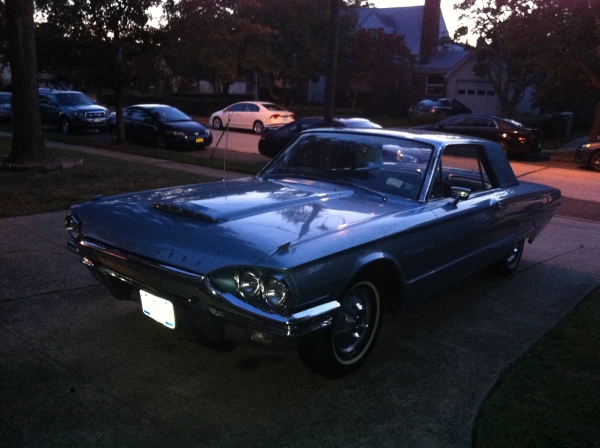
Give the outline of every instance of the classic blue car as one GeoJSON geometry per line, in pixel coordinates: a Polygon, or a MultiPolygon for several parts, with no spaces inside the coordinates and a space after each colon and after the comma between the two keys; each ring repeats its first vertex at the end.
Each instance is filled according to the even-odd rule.
{"type": "Polygon", "coordinates": [[[371,352],[381,326],[383,311],[395,306],[410,307],[443,288],[486,266],[508,275],[517,269],[525,241],[533,241],[551,219],[560,204],[560,190],[517,180],[500,145],[487,140],[458,136],[373,130],[322,129],[304,132],[254,178],[176,187],[103,198],[73,207],[66,219],[70,247],[117,299],[140,301],[144,312],[170,329],[199,329],[212,339],[252,343],[275,349],[297,348],[304,365],[327,377],[340,377],[358,368],[371,352]]]}

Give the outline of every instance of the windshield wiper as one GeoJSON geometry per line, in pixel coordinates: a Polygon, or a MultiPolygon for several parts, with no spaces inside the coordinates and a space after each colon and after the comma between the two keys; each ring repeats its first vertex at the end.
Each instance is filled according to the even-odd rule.
{"type": "Polygon", "coordinates": [[[376,195],[380,197],[384,203],[388,201],[388,199],[387,195],[381,192],[362,185],[356,183],[346,178],[339,178],[335,179],[338,180],[344,184],[345,185],[351,186],[355,188],[358,188],[376,195]]]}

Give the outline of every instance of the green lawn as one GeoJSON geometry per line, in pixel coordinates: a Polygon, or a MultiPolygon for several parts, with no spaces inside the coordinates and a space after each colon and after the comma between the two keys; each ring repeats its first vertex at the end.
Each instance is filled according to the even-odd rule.
{"type": "Polygon", "coordinates": [[[581,447],[600,448],[600,288],[598,288],[555,327],[551,330],[511,368],[506,372],[484,404],[474,429],[475,447],[516,448],[581,447]]]}
{"type": "MultiPolygon", "coordinates": [[[[214,179],[184,172],[128,162],[116,159],[94,156],[63,150],[52,150],[57,157],[84,159],[82,166],[63,170],[43,171],[0,171],[0,218],[14,216],[33,214],[67,209],[72,205],[86,201],[99,194],[106,196],[148,189],[203,182],[214,179]]],[[[0,140],[0,156],[7,155],[10,149],[6,140],[0,140]]]]}

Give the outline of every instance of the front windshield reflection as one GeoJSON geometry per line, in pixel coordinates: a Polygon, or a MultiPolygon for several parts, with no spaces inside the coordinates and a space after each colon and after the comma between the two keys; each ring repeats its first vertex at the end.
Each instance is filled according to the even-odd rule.
{"type": "Polygon", "coordinates": [[[299,177],[352,185],[384,194],[398,196],[410,199],[417,199],[423,185],[425,172],[433,150],[432,145],[408,139],[381,135],[367,135],[330,132],[318,132],[303,135],[289,148],[272,161],[259,175],[264,178],[285,177],[299,177]]]}

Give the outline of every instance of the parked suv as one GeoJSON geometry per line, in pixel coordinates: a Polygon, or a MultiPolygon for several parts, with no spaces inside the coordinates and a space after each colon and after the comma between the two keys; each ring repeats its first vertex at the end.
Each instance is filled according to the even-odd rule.
{"type": "Polygon", "coordinates": [[[39,88],[40,108],[42,125],[47,125],[59,129],[64,133],[68,133],[79,130],[92,129],[97,129],[103,132],[107,130],[107,121],[109,114],[108,109],[97,104],[81,92],[68,90],[59,90],[39,88]]]}

